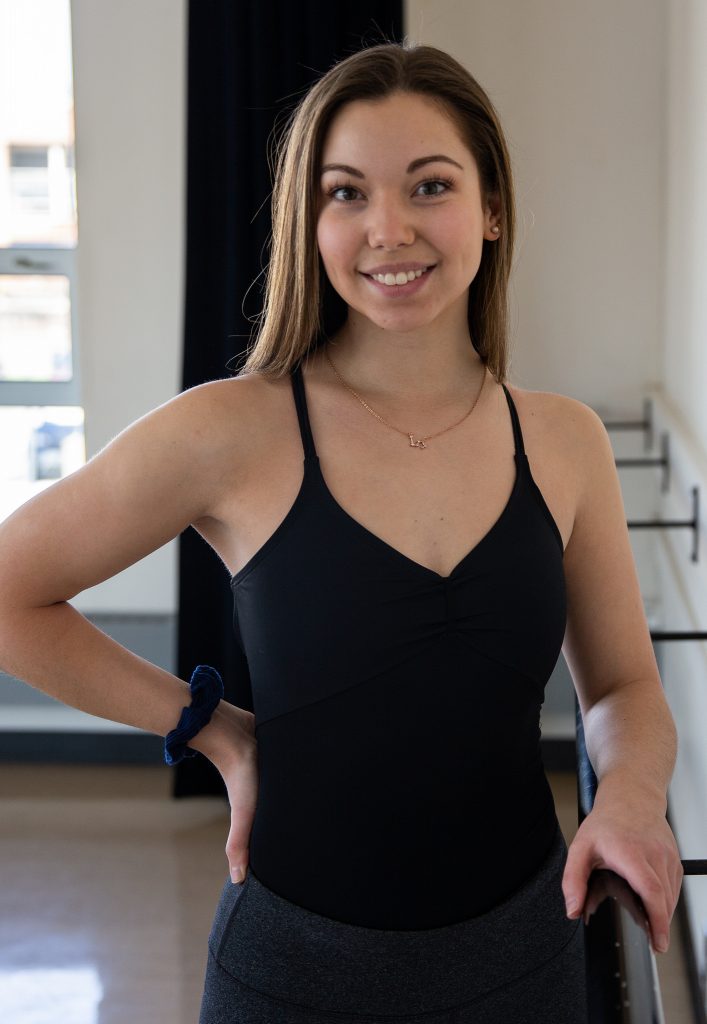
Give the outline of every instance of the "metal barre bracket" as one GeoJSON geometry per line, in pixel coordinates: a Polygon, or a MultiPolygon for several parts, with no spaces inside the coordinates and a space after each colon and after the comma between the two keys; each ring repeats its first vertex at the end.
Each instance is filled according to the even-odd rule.
{"type": "Polygon", "coordinates": [[[691,488],[692,496],[693,514],[691,520],[653,520],[627,521],[628,529],[645,528],[689,528],[693,530],[693,546],[691,556],[691,560],[696,563],[698,559],[699,537],[699,487],[695,485],[691,488]]]}
{"type": "Polygon", "coordinates": [[[639,420],[615,421],[603,421],[604,425],[607,430],[641,430],[644,435],[644,450],[649,451],[653,445],[653,433],[654,429],[653,418],[653,404],[651,398],[645,397],[643,404],[643,418],[639,420]]]}
{"type": "Polygon", "coordinates": [[[650,634],[652,640],[663,641],[682,641],[687,640],[696,641],[702,641],[707,640],[707,631],[674,631],[652,630],[650,634]]]}
{"type": "Polygon", "coordinates": [[[615,459],[615,463],[618,468],[636,467],[645,468],[643,467],[661,466],[663,471],[662,474],[661,489],[663,493],[669,491],[670,473],[669,440],[669,436],[667,432],[661,433],[661,453],[660,457],[639,458],[631,458],[631,457],[615,459]]]}

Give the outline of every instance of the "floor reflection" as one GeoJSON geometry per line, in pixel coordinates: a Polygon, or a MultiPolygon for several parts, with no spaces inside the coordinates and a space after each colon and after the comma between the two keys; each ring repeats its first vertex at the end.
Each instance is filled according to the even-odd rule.
{"type": "Polygon", "coordinates": [[[0,1024],[155,1024],[193,1024],[197,1020],[206,962],[207,938],[216,904],[228,872],[224,849],[229,821],[227,801],[217,798],[171,799],[171,769],[33,766],[34,785],[25,766],[4,765],[0,779],[0,1024]]]}
{"type": "Polygon", "coordinates": [[[54,968],[16,968],[0,969],[0,1020],[12,1024],[56,1024],[60,1021],[72,1024],[99,1024],[98,1008],[103,996],[103,990],[97,970],[92,965],[54,968]]]}

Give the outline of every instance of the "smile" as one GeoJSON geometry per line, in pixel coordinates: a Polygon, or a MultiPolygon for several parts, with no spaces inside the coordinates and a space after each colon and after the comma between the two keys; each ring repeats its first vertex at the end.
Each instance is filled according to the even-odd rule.
{"type": "Polygon", "coordinates": [[[393,297],[404,297],[415,293],[425,286],[428,277],[434,269],[434,265],[429,267],[412,271],[400,271],[395,274],[391,273],[372,275],[363,275],[377,291],[383,294],[393,297]]]}
{"type": "Polygon", "coordinates": [[[415,271],[371,275],[369,275],[372,279],[387,286],[402,286],[420,277],[431,268],[426,268],[415,271]]]}

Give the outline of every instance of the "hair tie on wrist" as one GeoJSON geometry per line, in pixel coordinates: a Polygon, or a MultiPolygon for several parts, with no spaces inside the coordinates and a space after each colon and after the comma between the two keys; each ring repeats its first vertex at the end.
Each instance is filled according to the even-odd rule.
{"type": "Polygon", "coordinates": [[[195,668],[189,683],[192,699],[190,706],[184,708],[176,728],[170,731],[165,738],[164,749],[164,760],[169,765],[174,765],[180,762],[184,757],[195,757],[198,752],[186,746],[187,741],[195,736],[210,720],[214,711],[224,694],[223,682],[217,670],[207,665],[200,665],[195,668]]]}

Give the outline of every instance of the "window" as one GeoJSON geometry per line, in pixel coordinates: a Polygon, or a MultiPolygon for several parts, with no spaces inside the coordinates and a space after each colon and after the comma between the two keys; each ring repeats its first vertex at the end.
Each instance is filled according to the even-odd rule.
{"type": "Polygon", "coordinates": [[[0,518],[52,481],[76,469],[85,459],[75,307],[75,264],[77,236],[70,0],[0,0],[0,518]]]}

